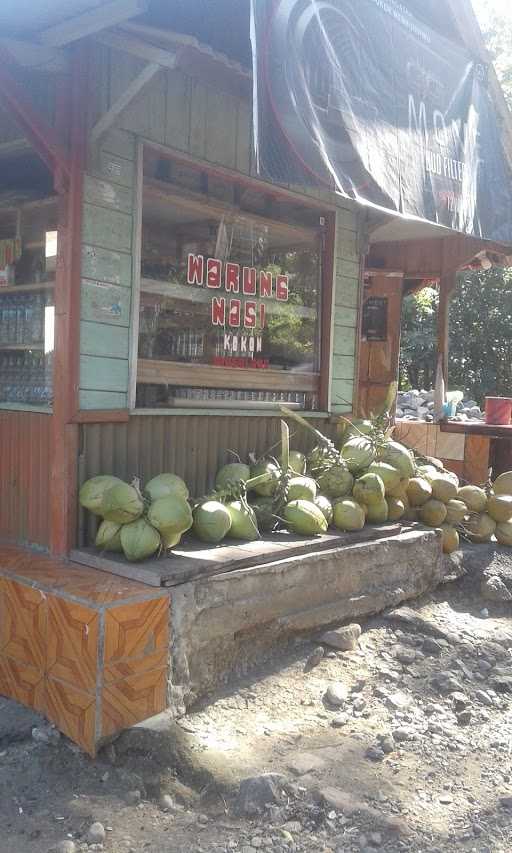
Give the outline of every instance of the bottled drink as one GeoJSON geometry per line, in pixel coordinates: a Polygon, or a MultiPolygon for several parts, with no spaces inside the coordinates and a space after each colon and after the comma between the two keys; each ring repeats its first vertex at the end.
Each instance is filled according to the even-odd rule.
{"type": "Polygon", "coordinates": [[[25,311],[25,296],[21,294],[16,297],[17,301],[16,308],[16,343],[20,344],[24,343],[26,339],[25,334],[26,334],[25,311]]]}

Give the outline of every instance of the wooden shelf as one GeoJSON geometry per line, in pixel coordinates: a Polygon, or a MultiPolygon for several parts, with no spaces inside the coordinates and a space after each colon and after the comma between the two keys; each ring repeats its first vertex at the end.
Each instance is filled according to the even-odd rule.
{"type": "Polygon", "coordinates": [[[484,423],[457,421],[446,421],[440,423],[440,432],[486,436],[489,438],[503,438],[512,440],[512,424],[506,425],[494,425],[484,423]]]}
{"type": "Polygon", "coordinates": [[[36,343],[21,343],[0,345],[0,352],[7,352],[11,351],[15,352],[26,351],[42,351],[44,348],[44,342],[38,342],[36,343]]]}
{"type": "Polygon", "coordinates": [[[198,364],[183,364],[167,361],[144,359],[138,359],[138,382],[145,384],[157,384],[212,388],[222,388],[230,390],[238,390],[245,387],[255,391],[297,391],[314,392],[318,391],[319,373],[303,373],[288,371],[229,368],[198,364]]]}
{"type": "Polygon", "coordinates": [[[8,294],[15,294],[48,290],[53,290],[55,286],[55,281],[52,280],[47,282],[32,283],[4,286],[0,286],[0,296],[8,294]]]}

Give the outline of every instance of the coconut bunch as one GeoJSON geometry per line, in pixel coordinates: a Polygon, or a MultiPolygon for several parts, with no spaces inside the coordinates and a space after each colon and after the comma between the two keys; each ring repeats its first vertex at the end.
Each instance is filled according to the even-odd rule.
{"type": "Polygon", "coordinates": [[[103,551],[122,553],[129,561],[138,562],[177,546],[184,532],[191,528],[193,521],[188,489],[184,481],[175,474],[162,473],[150,481],[142,492],[140,482],[136,478],[130,485],[114,476],[101,475],[88,480],[80,489],[79,500],[82,507],[101,519],[95,541],[96,547],[103,551]]]}

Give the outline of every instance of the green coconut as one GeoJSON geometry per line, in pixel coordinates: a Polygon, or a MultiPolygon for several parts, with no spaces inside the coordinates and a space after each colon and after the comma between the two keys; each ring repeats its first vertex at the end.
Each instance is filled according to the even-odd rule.
{"type": "Polygon", "coordinates": [[[226,505],[231,518],[231,526],[227,536],[230,538],[248,541],[254,541],[260,538],[260,534],[254,509],[244,502],[240,501],[231,501],[226,505]]]}
{"type": "Polygon", "coordinates": [[[317,484],[313,478],[304,476],[299,476],[290,478],[288,489],[288,503],[297,500],[304,500],[314,502],[317,492],[317,484]]]}
{"type": "Polygon", "coordinates": [[[447,509],[445,504],[437,499],[431,498],[419,509],[419,519],[426,525],[435,528],[440,527],[445,522],[447,514],[447,509]]]}
{"type": "Polygon", "coordinates": [[[379,524],[387,522],[389,518],[389,510],[387,501],[383,497],[381,500],[375,503],[368,505],[367,509],[366,520],[369,524],[379,524]]]}
{"type": "Polygon", "coordinates": [[[331,501],[325,495],[321,494],[316,497],[314,502],[317,507],[322,511],[327,522],[328,526],[332,524],[333,518],[333,507],[331,501]]]}
{"type": "Polygon", "coordinates": [[[229,463],[221,468],[217,474],[215,483],[216,489],[221,490],[238,485],[243,482],[245,482],[249,479],[251,474],[250,467],[242,463],[229,463]]]}
{"type": "Polygon", "coordinates": [[[79,493],[79,501],[82,507],[99,516],[103,516],[103,501],[106,492],[116,485],[120,485],[124,482],[115,476],[107,475],[100,475],[87,480],[82,486],[79,493]]]}
{"type": "Polygon", "coordinates": [[[464,502],[458,499],[451,499],[446,504],[447,509],[446,524],[451,525],[461,524],[468,512],[468,508],[464,502]]]}
{"type": "Polygon", "coordinates": [[[496,495],[512,495],[512,471],[508,471],[498,476],[493,485],[493,490],[496,495]]]}
{"type": "Polygon", "coordinates": [[[231,517],[229,512],[225,505],[218,501],[211,500],[203,503],[196,507],[193,513],[193,525],[192,529],[195,536],[203,542],[212,543],[218,543],[222,541],[228,533],[231,526],[231,517]]]}
{"type": "Polygon", "coordinates": [[[503,495],[492,495],[488,497],[487,504],[487,513],[498,523],[502,523],[510,521],[512,518],[512,495],[501,494],[503,495]]]}
{"type": "Polygon", "coordinates": [[[294,450],[290,450],[289,455],[289,468],[295,473],[299,475],[304,475],[306,472],[306,456],[299,451],[294,450]]]}
{"type": "Polygon", "coordinates": [[[367,419],[354,419],[351,423],[346,425],[346,430],[343,437],[347,440],[352,437],[360,436],[361,434],[366,436],[371,435],[374,429],[372,421],[367,419]]]}
{"type": "Polygon", "coordinates": [[[495,535],[497,540],[499,544],[503,546],[512,547],[512,521],[498,523],[495,530],[495,535]]]}
{"type": "Polygon", "coordinates": [[[430,482],[430,478],[438,473],[439,469],[434,466],[430,464],[426,464],[422,465],[416,465],[416,475],[430,482]]]}
{"type": "Polygon", "coordinates": [[[425,504],[432,496],[432,487],[429,482],[429,481],[422,477],[414,477],[409,480],[406,492],[408,500],[411,506],[415,507],[419,507],[425,504]]]}
{"type": "Polygon", "coordinates": [[[403,518],[406,512],[406,507],[403,501],[397,498],[386,496],[386,501],[388,509],[388,519],[390,522],[394,522],[398,521],[403,518]]]}
{"type": "Polygon", "coordinates": [[[120,534],[122,525],[109,521],[103,520],[98,529],[95,541],[95,544],[98,549],[111,552],[123,552],[120,534]]]}
{"type": "Polygon", "coordinates": [[[353,497],[359,503],[369,505],[381,503],[385,496],[385,492],[384,483],[378,474],[368,473],[356,480],[353,490],[353,497]]]}
{"type": "Polygon", "coordinates": [[[103,515],[104,519],[120,524],[127,524],[136,520],[142,515],[144,508],[144,504],[142,498],[138,489],[121,481],[105,492],[103,500],[103,515]]]}
{"type": "Polygon", "coordinates": [[[333,509],[333,516],[334,526],[338,529],[342,531],[348,532],[360,530],[364,527],[366,518],[365,509],[354,500],[347,498],[343,498],[335,503],[333,509]]]}
{"type": "Polygon", "coordinates": [[[327,530],[328,524],[323,512],[316,504],[310,501],[300,499],[289,502],[286,506],[283,514],[286,524],[291,531],[300,535],[317,535],[325,533],[327,530]]]}
{"type": "Polygon", "coordinates": [[[441,472],[431,477],[430,482],[432,489],[432,497],[437,500],[447,503],[449,500],[457,498],[458,492],[457,486],[452,478],[441,472]]]}
{"type": "Polygon", "coordinates": [[[407,479],[412,478],[415,474],[415,468],[411,451],[403,445],[395,441],[388,441],[380,448],[378,456],[379,460],[390,465],[398,471],[402,479],[407,479]]]}
{"type": "Polygon", "coordinates": [[[267,473],[271,475],[271,479],[267,482],[260,484],[254,488],[254,492],[261,496],[271,496],[275,493],[281,473],[281,469],[276,464],[270,460],[268,460],[256,464],[251,467],[251,478],[259,476],[267,473]]]}
{"type": "Polygon", "coordinates": [[[338,498],[350,494],[352,490],[354,482],[354,478],[346,466],[338,465],[334,465],[318,477],[318,485],[322,492],[330,498],[338,498]]]}
{"type": "Polygon", "coordinates": [[[347,440],[341,449],[341,454],[346,463],[348,468],[351,473],[355,473],[367,469],[375,459],[375,450],[373,445],[370,440],[363,436],[356,436],[347,440]]]}
{"type": "Polygon", "coordinates": [[[390,489],[386,492],[386,496],[398,498],[404,502],[409,503],[407,493],[408,484],[411,481],[407,478],[400,480],[398,484],[395,488],[390,489]]]}
{"type": "Polygon", "coordinates": [[[177,475],[170,473],[162,473],[151,480],[146,486],[145,491],[152,502],[166,496],[173,495],[181,498],[187,500],[189,496],[189,492],[186,483],[177,475]]]}
{"type": "Polygon", "coordinates": [[[443,552],[446,554],[451,554],[459,548],[460,540],[458,531],[452,525],[444,523],[446,524],[441,525],[442,534],[443,552]]]}
{"type": "Polygon", "coordinates": [[[321,446],[315,446],[310,452],[306,458],[307,468],[307,472],[312,474],[324,468],[327,460],[327,452],[325,448],[321,446]]]}
{"type": "Polygon", "coordinates": [[[169,549],[175,547],[179,542],[183,534],[193,526],[192,510],[186,500],[175,495],[169,495],[156,500],[150,507],[148,513],[148,521],[160,532],[164,548],[169,549]]]}
{"type": "Polygon", "coordinates": [[[468,537],[473,543],[480,544],[485,543],[490,541],[496,529],[496,523],[492,517],[486,513],[472,513],[469,517],[464,526],[465,531],[468,537]]]}
{"type": "Polygon", "coordinates": [[[487,496],[485,491],[480,487],[472,485],[468,485],[460,488],[457,495],[458,499],[463,501],[471,512],[478,513],[482,513],[486,510],[487,504],[487,496]]]}
{"type": "Polygon", "coordinates": [[[142,517],[131,523],[123,525],[120,534],[122,549],[127,559],[132,562],[142,561],[154,555],[161,548],[161,537],[159,533],[145,518],[142,517]]]}
{"type": "Polygon", "coordinates": [[[386,495],[387,495],[400,487],[402,479],[398,470],[392,466],[385,462],[379,461],[375,461],[368,467],[368,473],[376,474],[380,477],[384,484],[386,495]]]}
{"type": "Polygon", "coordinates": [[[276,525],[277,520],[273,503],[273,498],[268,496],[261,496],[251,500],[250,505],[254,511],[256,516],[258,528],[261,532],[271,532],[276,525]]]}

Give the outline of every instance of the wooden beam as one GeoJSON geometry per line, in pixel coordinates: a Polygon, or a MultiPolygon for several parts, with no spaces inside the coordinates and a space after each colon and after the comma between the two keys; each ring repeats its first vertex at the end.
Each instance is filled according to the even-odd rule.
{"type": "Polygon", "coordinates": [[[67,58],[63,51],[58,50],[30,41],[7,38],[0,38],[0,46],[6,49],[19,66],[53,72],[65,72],[67,69],[67,58]]]}
{"type": "Polygon", "coordinates": [[[319,390],[319,373],[298,373],[291,371],[229,368],[197,364],[182,364],[175,362],[159,360],[138,359],[138,382],[150,384],[179,385],[187,387],[224,388],[237,390],[246,386],[256,390],[266,391],[271,390],[305,391],[314,392],[319,390]]]}
{"type": "Polygon", "coordinates": [[[172,70],[176,69],[178,62],[178,54],[174,51],[166,50],[147,43],[135,37],[113,31],[99,33],[96,39],[100,43],[120,51],[126,52],[148,62],[154,63],[172,70]]]}
{"type": "Polygon", "coordinates": [[[82,14],[68,19],[45,30],[40,35],[40,41],[44,44],[51,47],[60,47],[123,22],[146,12],[148,7],[148,0],[112,0],[82,14]]]}
{"type": "Polygon", "coordinates": [[[97,144],[100,140],[114,124],[122,113],[130,104],[134,99],[155,76],[160,71],[161,67],[158,63],[148,63],[142,71],[131,82],[126,89],[112,105],[108,111],[99,119],[92,129],[90,136],[90,140],[92,144],[97,144]]]}

